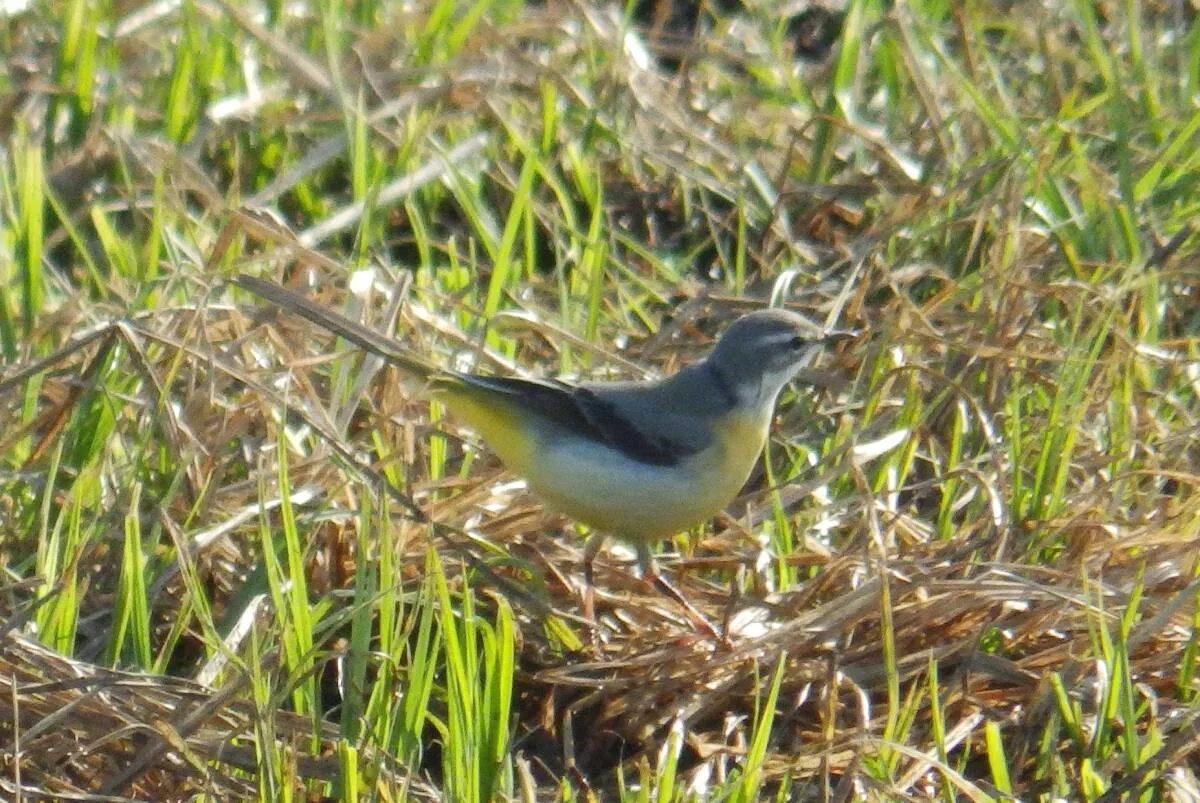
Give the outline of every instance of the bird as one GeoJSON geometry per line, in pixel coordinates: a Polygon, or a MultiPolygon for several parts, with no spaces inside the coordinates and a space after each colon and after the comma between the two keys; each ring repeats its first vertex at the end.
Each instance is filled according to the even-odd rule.
{"type": "MultiPolygon", "coordinates": [[[[650,546],[701,523],[724,509],[745,485],[764,448],[780,392],[816,355],[832,344],[859,335],[854,331],[822,328],[794,311],[770,307],[746,313],[732,322],[705,357],[664,378],[644,381],[569,381],[488,375],[437,367],[398,342],[278,284],[240,273],[234,284],[377,355],[420,382],[460,422],[475,432],[510,471],[524,479],[529,489],[551,507],[592,530],[584,546],[583,569],[589,596],[594,585],[593,565],[608,536],[634,546],[641,575],[677,601],[699,628],[716,635],[715,627],[658,572],[650,546]]],[[[590,619],[592,603],[588,595],[584,608],[590,619]]]]}

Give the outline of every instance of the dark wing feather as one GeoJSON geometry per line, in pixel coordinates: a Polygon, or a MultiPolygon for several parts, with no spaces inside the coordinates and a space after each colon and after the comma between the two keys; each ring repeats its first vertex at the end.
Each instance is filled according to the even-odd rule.
{"type": "Polygon", "coordinates": [[[603,441],[635,460],[649,464],[666,466],[674,465],[699,450],[692,445],[669,437],[661,432],[649,432],[638,428],[620,409],[612,400],[604,398],[588,388],[575,386],[571,395],[596,432],[601,434],[603,441]]]}
{"type": "Polygon", "coordinates": [[[511,396],[531,412],[579,436],[610,447],[632,459],[646,464],[665,466],[674,465],[699,450],[697,446],[657,433],[643,432],[610,400],[585,387],[575,386],[563,382],[458,374],[459,379],[471,385],[511,396]]]}

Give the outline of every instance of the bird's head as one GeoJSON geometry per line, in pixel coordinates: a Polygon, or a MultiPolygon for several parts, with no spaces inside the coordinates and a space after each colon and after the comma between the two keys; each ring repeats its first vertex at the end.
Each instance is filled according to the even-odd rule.
{"type": "Polygon", "coordinates": [[[780,391],[800,370],[810,364],[821,351],[834,343],[855,337],[859,333],[842,330],[826,330],[797,313],[780,309],[758,310],[740,317],[726,329],[707,359],[711,365],[731,386],[740,402],[772,403],[780,391]]]}

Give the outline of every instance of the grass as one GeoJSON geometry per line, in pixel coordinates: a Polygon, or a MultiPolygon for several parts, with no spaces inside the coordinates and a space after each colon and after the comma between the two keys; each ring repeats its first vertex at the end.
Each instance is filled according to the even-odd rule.
{"type": "Polygon", "coordinates": [[[0,425],[1,783],[4,798],[349,800],[1184,799],[1197,793],[1198,495],[1197,406],[1200,23],[1187,2],[1069,3],[848,0],[833,16],[777,17],[766,3],[669,6],[491,2],[119,6],[73,0],[5,11],[0,27],[0,425]],[[670,601],[642,586],[619,549],[598,559],[597,631],[580,618],[581,537],[517,486],[483,447],[389,369],[294,318],[269,312],[225,281],[239,271],[283,280],[444,364],[498,373],[635,378],[669,371],[702,353],[726,320],[769,299],[863,334],[782,399],[762,469],[723,516],[660,546],[666,573],[711,620],[726,624],[733,647],[714,649],[670,601]]]}

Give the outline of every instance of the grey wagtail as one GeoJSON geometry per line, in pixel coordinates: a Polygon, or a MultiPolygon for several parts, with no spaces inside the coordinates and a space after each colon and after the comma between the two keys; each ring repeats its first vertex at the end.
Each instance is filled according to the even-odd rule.
{"type": "Polygon", "coordinates": [[[609,534],[635,545],[643,578],[659,585],[715,636],[712,625],[657,573],[648,544],[673,536],[715,515],[728,505],[747,481],[767,439],[777,397],[785,385],[828,343],[855,335],[845,331],[825,331],[798,314],[780,309],[754,311],[737,319],[726,330],[708,356],[667,378],[653,381],[568,382],[479,375],[435,367],[391,339],[280,286],[244,274],[235,278],[235,284],[376,354],[422,382],[455,417],[475,431],[508,468],[525,479],[532,490],[554,508],[595,530],[584,546],[586,587],[592,589],[594,559],[609,534]]]}

